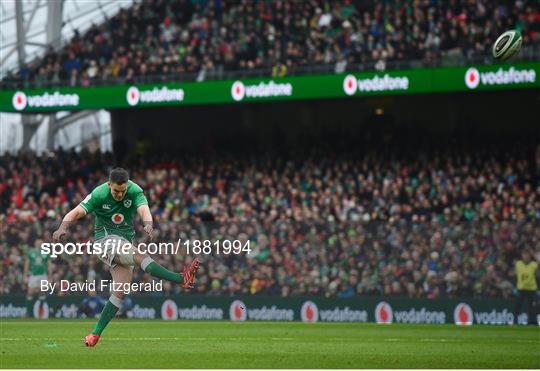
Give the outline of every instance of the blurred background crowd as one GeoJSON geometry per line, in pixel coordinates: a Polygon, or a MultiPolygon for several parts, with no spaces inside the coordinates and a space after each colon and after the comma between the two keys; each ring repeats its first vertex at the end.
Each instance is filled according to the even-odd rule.
{"type": "MultiPolygon", "coordinates": [[[[314,0],[304,1],[282,0],[277,1],[177,0],[146,0],[127,9],[122,10],[103,24],[93,26],[83,34],[76,33],[74,38],[59,50],[50,49],[46,54],[5,77],[2,82],[5,86],[87,86],[99,83],[164,81],[196,79],[227,78],[227,73],[240,70],[243,75],[252,75],[280,77],[289,74],[355,70],[397,68],[491,61],[491,46],[497,37],[507,29],[518,28],[522,32],[524,49],[540,46],[540,5],[534,0],[498,1],[402,1],[314,0]]],[[[526,49],[520,55],[527,56],[526,49]]]]}
{"type": "MultiPolygon", "coordinates": [[[[156,240],[165,242],[200,239],[249,241],[252,254],[204,256],[196,291],[208,295],[228,294],[315,295],[346,297],[365,295],[388,295],[429,298],[466,296],[510,297],[515,289],[514,261],[528,248],[540,259],[540,148],[533,135],[526,139],[516,124],[515,139],[492,143],[481,134],[476,139],[463,134],[468,146],[451,143],[455,136],[449,131],[446,137],[427,136],[400,121],[404,134],[365,141],[383,122],[383,109],[379,116],[364,120],[375,124],[365,130],[351,118],[354,134],[320,132],[315,143],[308,143],[316,127],[312,121],[295,143],[281,146],[285,135],[263,136],[268,145],[260,151],[249,138],[256,126],[236,134],[233,123],[241,116],[222,116],[218,109],[204,130],[220,134],[227,147],[203,146],[195,153],[181,153],[176,146],[163,155],[131,152],[125,160],[120,145],[115,144],[116,154],[67,151],[39,154],[1,154],[0,163],[0,294],[25,292],[24,261],[29,250],[48,240],[63,216],[98,185],[106,181],[113,164],[128,168],[132,180],[144,188],[156,225],[156,240]],[[431,146],[414,146],[407,139],[414,136],[433,142],[431,146]],[[233,147],[246,147],[250,153],[233,152],[233,147]]],[[[301,1],[143,0],[73,38],[59,49],[49,51],[1,80],[2,87],[86,86],[119,82],[183,81],[227,78],[231,76],[283,76],[305,73],[358,71],[473,63],[492,64],[491,44],[505,29],[520,28],[524,43],[519,58],[527,58],[528,50],[540,47],[540,5],[538,1],[438,0],[405,1],[311,0],[301,1]]],[[[115,141],[129,136],[152,141],[146,129],[159,135],[153,146],[164,151],[163,141],[190,127],[188,110],[179,110],[167,116],[154,111],[138,111],[119,126],[122,112],[115,111],[115,141]]],[[[90,281],[110,278],[106,268],[95,256],[63,256],[52,260],[54,280],[90,281]]],[[[480,127],[465,111],[445,124],[446,112],[474,110],[453,96],[445,111],[430,113],[430,126],[480,127]]],[[[191,257],[181,254],[154,256],[162,265],[179,272],[191,257]]],[[[92,221],[89,217],[71,230],[71,241],[84,242],[92,238],[92,221]]],[[[482,124],[495,130],[493,120],[512,126],[502,115],[491,121],[486,95],[479,114],[482,124]]],[[[327,125],[338,127],[344,113],[336,105],[327,125]]],[[[180,134],[192,141],[208,134],[184,131],[180,134]]],[[[534,114],[532,105],[518,119],[527,123],[534,114]]],[[[295,119],[275,114],[276,120],[295,126],[295,119]]],[[[165,294],[180,292],[180,288],[164,283],[165,294]]],[[[135,282],[152,279],[137,269],[135,282]]],[[[372,107],[356,105],[347,116],[372,107]]],[[[394,112],[396,119],[410,108],[394,112]]],[[[313,120],[324,111],[314,110],[313,120]]]]}
{"type": "MultiPolygon", "coordinates": [[[[239,240],[250,242],[252,254],[204,256],[196,291],[210,295],[225,294],[267,294],[285,296],[307,294],[343,297],[378,294],[428,298],[462,296],[509,297],[514,289],[513,263],[524,249],[531,249],[540,261],[540,147],[523,145],[501,149],[446,147],[425,151],[419,148],[404,150],[397,147],[391,152],[369,148],[347,151],[318,149],[310,151],[219,155],[209,152],[194,155],[134,157],[122,164],[130,171],[132,180],[143,187],[156,223],[156,241],[171,242],[179,239],[239,240]]],[[[27,251],[48,240],[64,214],[77,204],[96,186],[107,180],[108,172],[116,160],[112,154],[60,152],[39,156],[34,154],[4,155],[0,158],[0,273],[2,294],[24,292],[23,264],[27,251]]],[[[94,256],[64,256],[51,260],[55,280],[66,279],[79,281],[109,278],[107,268],[94,256]]],[[[191,259],[182,249],[178,255],[165,254],[155,257],[162,265],[178,271],[191,259]]],[[[85,242],[91,238],[93,219],[88,217],[72,229],[70,241],[85,242]]],[[[137,269],[134,280],[144,282],[152,278],[137,269]]],[[[180,292],[179,288],[164,283],[165,293],[180,292]]],[[[138,224],[139,237],[143,234],[138,224]]]]}

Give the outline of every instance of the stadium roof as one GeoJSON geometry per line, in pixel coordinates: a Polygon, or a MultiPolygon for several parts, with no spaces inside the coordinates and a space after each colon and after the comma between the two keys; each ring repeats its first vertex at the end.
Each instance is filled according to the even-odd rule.
{"type": "MultiPolygon", "coordinates": [[[[64,45],[74,34],[76,29],[82,34],[94,24],[99,24],[118,12],[119,8],[128,8],[135,2],[141,2],[138,0],[17,0],[21,4],[26,41],[24,48],[25,54],[24,62],[27,63],[45,53],[47,45],[46,30],[48,22],[48,7],[53,4],[63,3],[61,34],[60,45],[64,45]]],[[[15,0],[1,0],[0,8],[0,76],[4,76],[9,71],[17,69],[19,61],[17,47],[17,23],[16,4],[15,0]]]]}

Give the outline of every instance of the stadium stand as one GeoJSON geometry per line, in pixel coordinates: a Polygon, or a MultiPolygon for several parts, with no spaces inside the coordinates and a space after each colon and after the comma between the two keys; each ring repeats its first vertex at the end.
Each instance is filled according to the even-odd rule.
{"type": "Polygon", "coordinates": [[[221,79],[233,76],[281,76],[293,74],[355,70],[377,70],[476,62],[490,63],[490,48],[497,36],[507,29],[516,27],[522,30],[524,46],[538,48],[540,41],[540,8],[537,1],[418,1],[412,2],[390,1],[385,2],[344,0],[276,1],[238,1],[147,0],[121,11],[104,24],[96,25],[83,35],[76,33],[74,38],[60,50],[49,50],[43,58],[37,59],[19,71],[8,74],[1,82],[6,87],[81,86],[127,82],[221,79]]]}
{"type": "MultiPolygon", "coordinates": [[[[416,150],[408,156],[396,149],[391,158],[376,151],[337,153],[321,150],[308,154],[280,155],[269,153],[250,156],[217,156],[211,153],[177,157],[147,157],[130,161],[126,166],[131,169],[132,179],[144,188],[158,226],[157,240],[238,238],[251,241],[254,252],[249,256],[206,256],[196,292],[208,294],[267,294],[284,296],[306,294],[346,297],[374,294],[435,298],[460,296],[509,297],[513,289],[512,262],[524,247],[538,246],[540,213],[540,147],[515,146],[502,150],[464,150],[458,147],[427,153],[416,150]]],[[[0,284],[1,294],[23,292],[23,264],[26,249],[48,239],[62,216],[105,179],[114,158],[111,154],[96,154],[59,151],[53,155],[40,157],[34,154],[5,155],[0,158],[0,216],[3,226],[0,230],[0,269],[4,278],[0,284]]],[[[94,256],[60,257],[52,261],[56,278],[82,280],[108,277],[105,268],[94,256]]],[[[92,220],[73,228],[71,240],[83,242],[90,238],[92,220]]],[[[164,265],[181,269],[186,254],[158,256],[164,265]]],[[[179,289],[164,284],[164,294],[175,292],[179,289]]],[[[149,280],[138,271],[136,280],[149,280]]]]}

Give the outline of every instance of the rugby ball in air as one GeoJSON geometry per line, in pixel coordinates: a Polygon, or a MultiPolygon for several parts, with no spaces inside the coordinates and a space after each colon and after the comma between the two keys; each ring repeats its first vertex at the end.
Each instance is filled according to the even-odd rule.
{"type": "Polygon", "coordinates": [[[495,42],[492,49],[493,57],[497,60],[502,61],[506,60],[510,58],[518,52],[521,46],[522,42],[522,38],[521,33],[517,30],[509,30],[500,35],[495,42]]]}

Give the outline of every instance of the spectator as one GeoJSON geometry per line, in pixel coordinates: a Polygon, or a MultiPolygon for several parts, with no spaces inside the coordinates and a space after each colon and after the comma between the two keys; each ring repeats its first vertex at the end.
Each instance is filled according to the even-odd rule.
{"type": "Polygon", "coordinates": [[[287,66],[281,62],[277,62],[272,68],[272,77],[277,78],[281,77],[285,77],[287,73],[287,66]]]}
{"type": "MultiPolygon", "coordinates": [[[[414,2],[362,2],[318,0],[307,2],[289,0],[272,2],[258,1],[236,2],[221,2],[218,8],[212,1],[199,3],[195,7],[189,2],[174,0],[165,2],[146,0],[120,12],[103,24],[93,26],[82,36],[77,31],[72,40],[57,51],[49,50],[45,56],[4,79],[2,83],[16,85],[25,82],[43,84],[40,68],[45,68],[49,81],[54,80],[51,71],[57,61],[63,68],[61,81],[69,82],[73,70],[77,70],[80,77],[86,70],[91,82],[114,79],[123,82],[129,68],[133,68],[132,77],[145,75],[156,82],[172,72],[181,79],[194,74],[201,82],[211,76],[210,70],[247,72],[272,68],[277,60],[282,60],[289,75],[305,66],[329,72],[362,67],[382,71],[394,67],[433,66],[445,62],[454,63],[490,57],[490,47],[498,35],[510,28],[520,27],[523,37],[523,45],[538,50],[540,43],[539,5],[537,1],[528,0],[509,2],[502,1],[414,2]],[[142,65],[147,65],[147,71],[143,72],[142,65]]],[[[281,71],[276,71],[275,76],[282,76],[281,71]]]]}
{"type": "Polygon", "coordinates": [[[69,52],[69,56],[65,62],[64,63],[64,70],[67,74],[72,76],[74,70],[78,72],[81,68],[81,64],[80,60],[76,57],[74,52],[69,52]]]}
{"type": "MultiPolygon", "coordinates": [[[[421,160],[394,161],[374,144],[352,151],[342,149],[337,152],[319,149],[311,153],[259,153],[253,156],[201,154],[195,157],[145,156],[144,164],[136,160],[128,164],[134,180],[146,190],[160,240],[195,239],[240,239],[250,242],[253,253],[249,255],[207,256],[198,291],[212,295],[227,294],[313,295],[338,296],[389,294],[416,297],[450,297],[468,296],[509,297],[511,293],[513,260],[522,248],[539,246],[538,237],[540,186],[530,172],[535,166],[534,147],[523,145],[486,151],[480,149],[455,151],[441,147],[430,153],[414,147],[414,157],[421,160]]],[[[110,154],[96,155],[59,152],[45,159],[34,155],[3,155],[0,159],[0,217],[5,228],[0,228],[0,267],[3,273],[0,289],[3,294],[26,291],[23,279],[24,245],[39,239],[48,240],[61,215],[79,202],[103,179],[105,168],[114,162],[110,154]]],[[[91,256],[69,261],[62,257],[51,261],[54,279],[107,279],[107,272],[91,256]]],[[[87,241],[92,227],[89,222],[73,227],[72,238],[77,241],[87,241]]],[[[158,257],[161,265],[182,267],[184,256],[166,256],[158,257]]],[[[395,158],[410,159],[412,153],[389,140],[395,158]]],[[[177,288],[164,285],[164,294],[174,293],[177,288]]],[[[135,281],[147,279],[137,271],[135,281]]]]}
{"type": "Polygon", "coordinates": [[[95,318],[99,316],[106,302],[102,297],[96,295],[96,291],[89,291],[88,296],[84,298],[83,302],[80,305],[78,311],[78,315],[84,318],[95,318]]]}
{"type": "Polygon", "coordinates": [[[515,267],[516,272],[518,296],[514,313],[514,317],[517,325],[519,313],[524,302],[527,301],[528,324],[533,325],[537,325],[537,303],[536,292],[538,288],[536,278],[538,266],[537,262],[533,260],[529,250],[525,249],[522,253],[522,259],[516,262],[515,267]]]}

